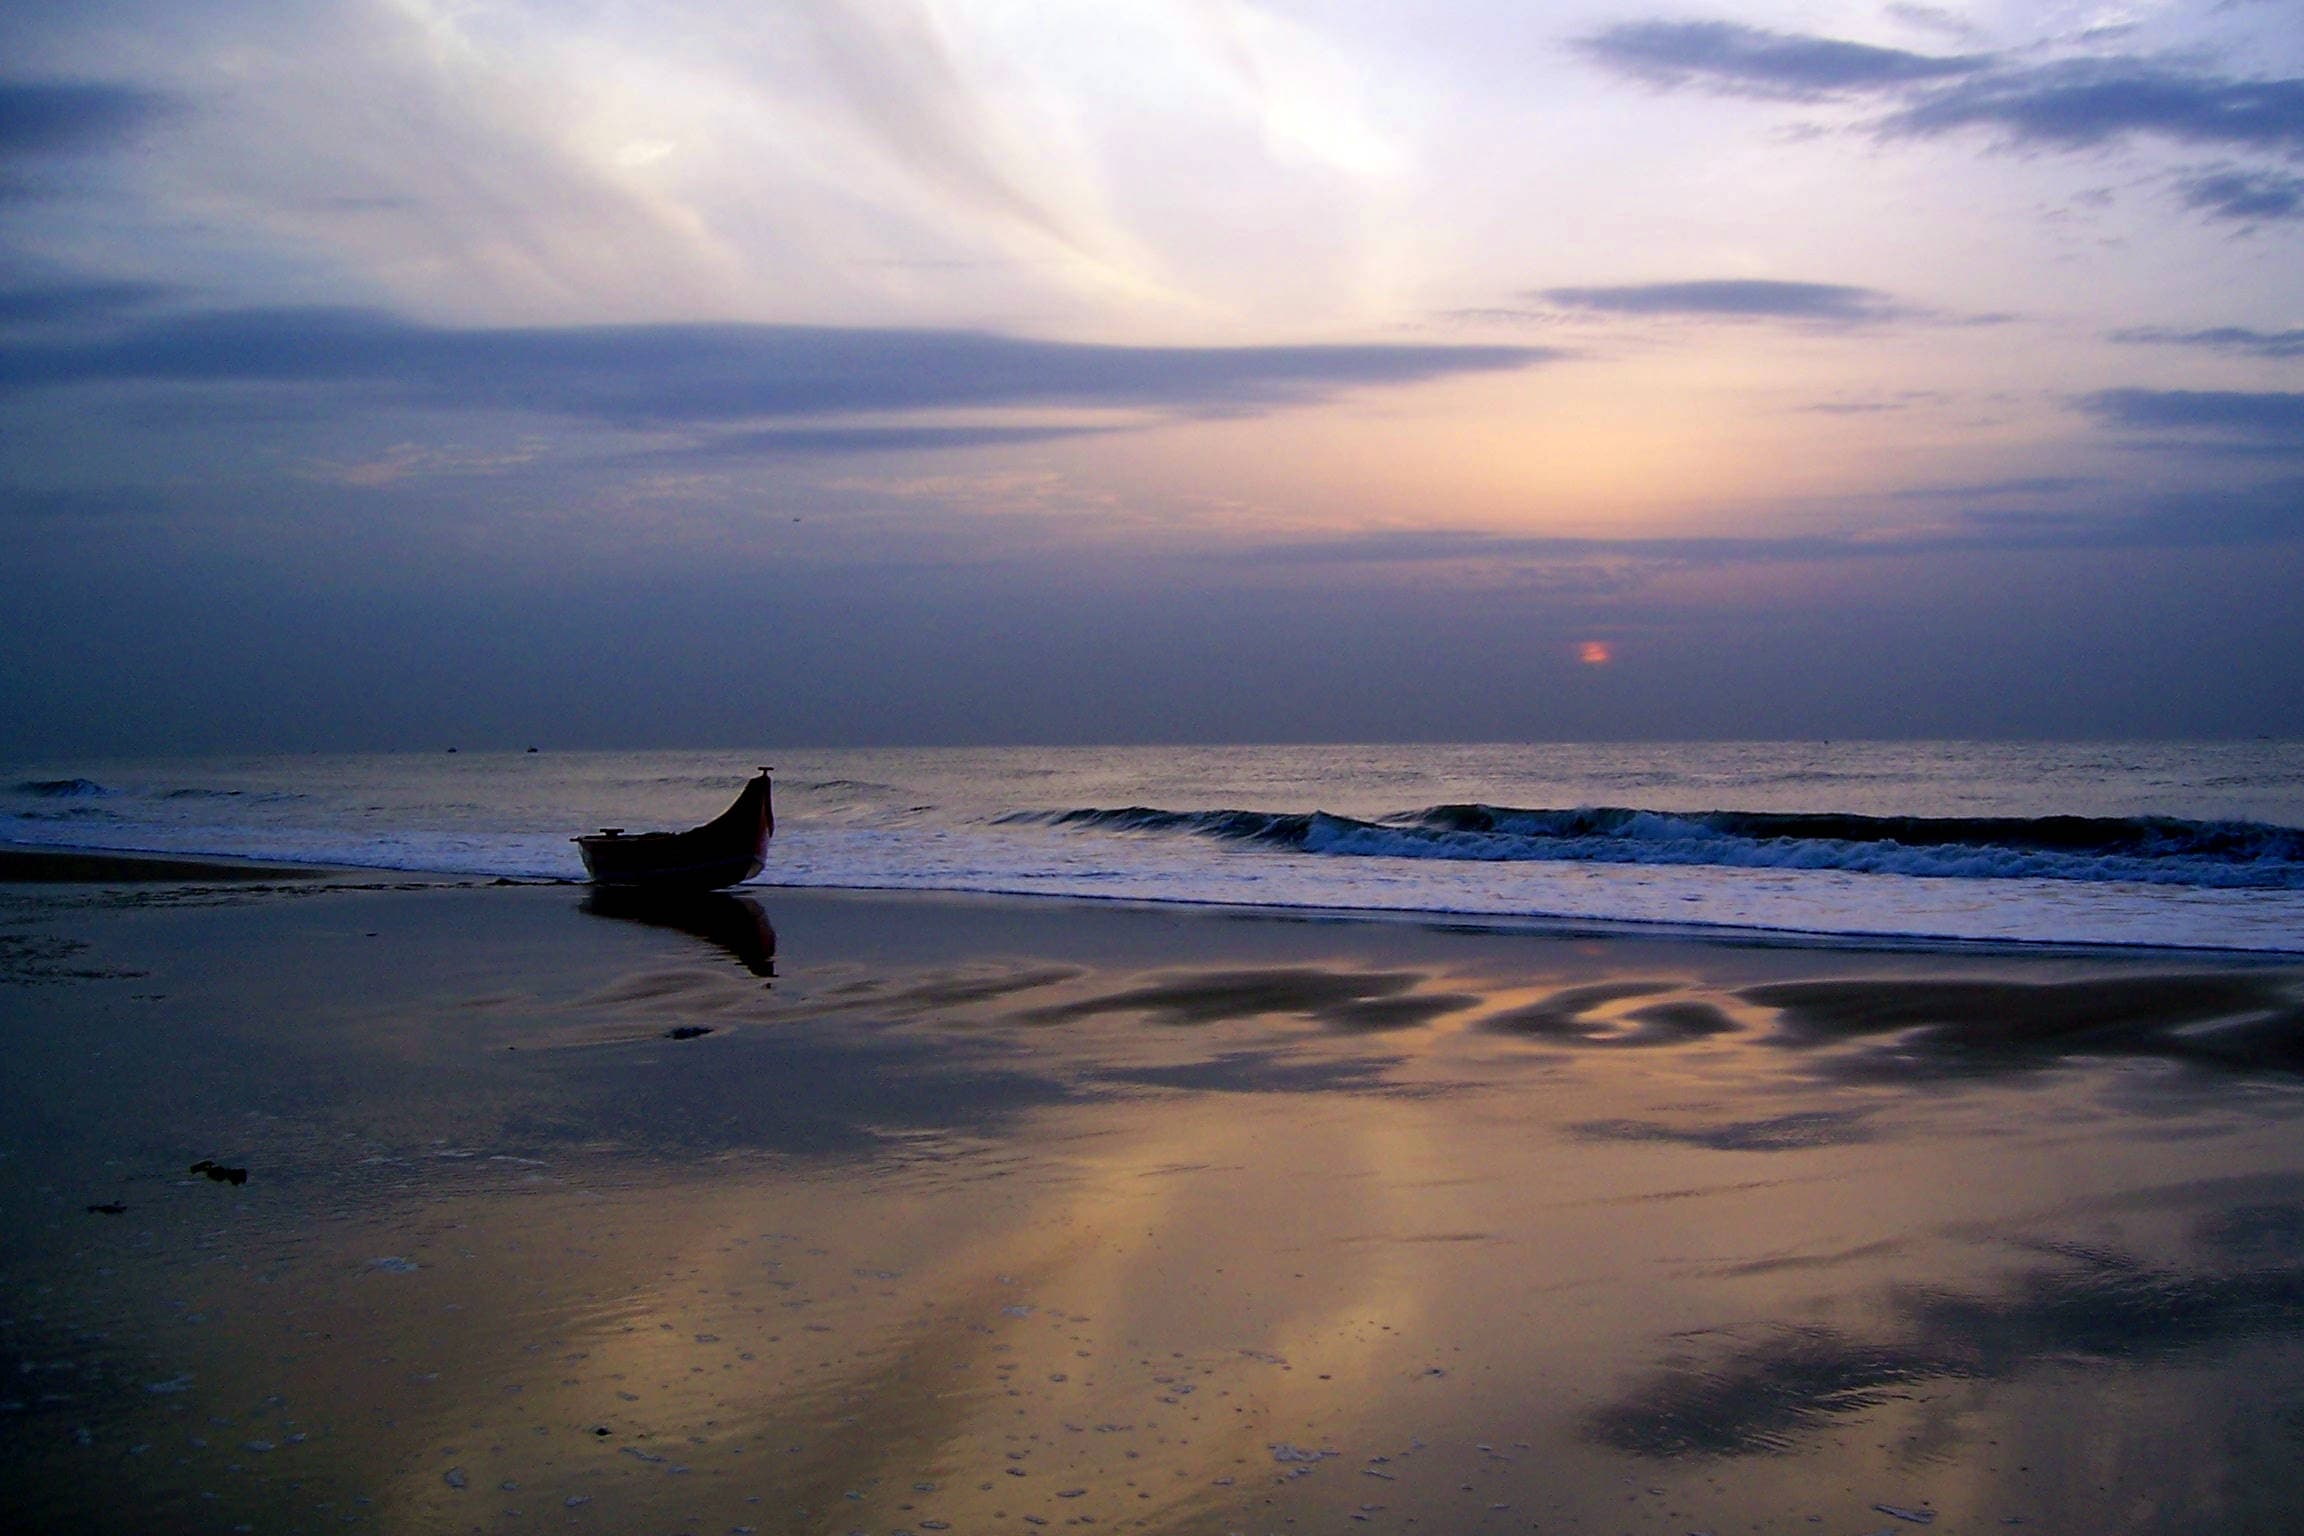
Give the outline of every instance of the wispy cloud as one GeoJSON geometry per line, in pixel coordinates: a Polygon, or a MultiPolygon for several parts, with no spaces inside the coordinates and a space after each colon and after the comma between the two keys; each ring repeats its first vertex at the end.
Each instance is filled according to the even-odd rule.
{"type": "Polygon", "coordinates": [[[1953,398],[1945,392],[1933,390],[1904,390],[1870,395],[1854,395],[1815,401],[1792,407],[1794,411],[1805,414],[1837,416],[1882,415],[1945,405],[1953,398]]]}
{"type": "Polygon", "coordinates": [[[2190,330],[2149,327],[2128,328],[2112,332],[2109,339],[2120,343],[2187,346],[2272,359],[2285,359],[2304,355],[2304,327],[2277,331],[2262,331],[2250,328],[2228,326],[2190,330]]]}
{"type": "Polygon", "coordinates": [[[0,392],[107,383],[297,384],[354,386],[418,407],[544,411],[640,426],[978,407],[1144,408],[1186,413],[1255,411],[1323,399],[1355,387],[1403,385],[1460,374],[1523,368],[1556,356],[1546,348],[1385,344],[1151,348],[1049,342],[976,332],[724,324],[467,329],[426,327],[371,310],[260,309],[161,319],[100,341],[16,345],[0,356],[0,392]]]}
{"type": "Polygon", "coordinates": [[[1554,306],[1624,315],[1783,320],[1842,325],[1869,323],[1902,317],[1913,312],[1876,290],[1848,285],[1752,279],[1711,279],[1613,286],[1549,288],[1530,295],[1554,306]]]}
{"type": "MultiPolygon", "coordinates": [[[[2304,157],[2304,79],[2242,77],[2214,71],[2185,59],[2113,53],[2032,63],[2009,53],[1928,54],[1723,22],[1650,20],[1611,26],[1577,41],[1578,52],[1603,68],[1656,87],[1796,101],[1861,100],[1888,107],[1867,129],[1888,138],[1938,138],[1971,131],[1989,134],[2006,148],[2081,152],[2140,137],[2292,158],[2304,157]]],[[[2304,179],[2266,168],[2216,166],[2189,173],[2176,183],[2185,205],[2212,218],[2251,222],[2304,217],[2304,179]]]]}
{"type": "Polygon", "coordinates": [[[1641,570],[1680,567],[1877,560],[1965,551],[2079,549],[2190,548],[2304,540],[2304,482],[2288,479],[2226,490],[2125,492],[2084,477],[2030,477],[1889,492],[1883,501],[1944,505],[1947,513],[1900,526],[1872,521],[1852,509],[1848,526],[1838,530],[1765,536],[1673,535],[1613,538],[1501,534],[1469,529],[1392,530],[1261,544],[1226,557],[1279,566],[1573,566],[1605,571],[1621,582],[1641,570]]]}
{"type": "Polygon", "coordinates": [[[376,488],[422,478],[500,474],[532,463],[541,451],[533,446],[504,450],[483,450],[400,443],[372,456],[352,461],[314,460],[299,468],[300,477],[357,488],[376,488]]]}
{"type": "Polygon", "coordinates": [[[2091,393],[2080,398],[2082,408],[2102,423],[2118,430],[2198,434],[2256,443],[2304,454],[2304,393],[2171,390],[2120,388],[2091,393]]]}
{"type": "Polygon", "coordinates": [[[1926,93],[1883,125],[1891,133],[1935,135],[1973,127],[1996,131],[2014,146],[2082,150],[2141,133],[2186,142],[2252,148],[2292,155],[2304,152],[2304,79],[2235,79],[2151,59],[2117,57],[2067,60],[2034,67],[1997,70],[1926,93]]]}
{"type": "Polygon", "coordinates": [[[1945,36],[1966,40],[1975,38],[1978,34],[1976,27],[1966,19],[1947,9],[1903,0],[1885,6],[1886,14],[1908,26],[1945,36]]]}
{"type": "Polygon", "coordinates": [[[788,428],[718,433],[686,451],[688,457],[735,458],[790,456],[822,457],[855,454],[933,453],[983,448],[1017,447],[1081,437],[1103,435],[1122,429],[1114,426],[1050,424],[1028,425],[886,425],[870,424],[788,428]]]}
{"type": "Polygon", "coordinates": [[[1893,499],[1904,501],[1974,501],[2064,494],[2099,484],[2092,478],[2075,476],[2030,476],[1988,481],[1906,488],[1892,493],[1893,499]]]}
{"type": "Polygon", "coordinates": [[[1575,46],[1586,56],[1618,72],[1667,88],[1695,86],[1716,91],[1798,100],[1896,88],[1969,74],[1990,67],[1990,58],[1978,55],[1931,55],[1814,36],[1779,32],[1727,22],[1651,20],[1618,24],[1579,40],[1575,46]]]}
{"type": "Polygon", "coordinates": [[[2176,188],[2187,206],[2220,218],[2247,223],[2304,219],[2304,178],[2276,171],[2221,167],[2191,172],[2179,178],[2176,188]]]}
{"type": "Polygon", "coordinates": [[[988,99],[969,77],[926,8],[900,4],[869,6],[811,3],[794,8],[815,40],[824,74],[874,141],[911,174],[1001,218],[1009,219],[1069,246],[1080,240],[1054,208],[1019,182],[1006,166],[988,99]]]}
{"type": "Polygon", "coordinates": [[[1852,542],[1836,536],[1599,538],[1557,535],[1499,534],[1481,529],[1444,528],[1398,529],[1271,541],[1224,552],[1227,560],[1278,567],[1476,566],[1501,564],[1602,565],[1612,561],[1705,563],[1820,558],[1857,551],[1852,542]]]}
{"type": "Polygon", "coordinates": [[[1494,327],[1524,328],[1531,327],[1555,327],[1563,324],[1563,317],[1558,311],[1539,307],[1499,306],[1473,306],[1438,311],[1433,318],[1442,323],[1473,328],[1494,327]]]}

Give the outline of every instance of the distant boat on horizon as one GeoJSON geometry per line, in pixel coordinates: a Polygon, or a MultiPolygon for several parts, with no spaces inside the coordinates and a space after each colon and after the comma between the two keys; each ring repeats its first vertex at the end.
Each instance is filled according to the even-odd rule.
{"type": "Polygon", "coordinates": [[[770,770],[764,766],[745,786],[727,812],[688,831],[628,834],[620,827],[575,837],[590,880],[603,886],[666,891],[707,891],[738,884],[761,872],[774,827],[770,770]]]}

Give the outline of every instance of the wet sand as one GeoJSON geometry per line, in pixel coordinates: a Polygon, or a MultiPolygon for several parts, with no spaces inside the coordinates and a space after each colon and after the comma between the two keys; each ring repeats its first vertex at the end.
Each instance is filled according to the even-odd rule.
{"type": "Polygon", "coordinates": [[[304,867],[279,866],[212,857],[188,858],[0,843],[0,884],[39,883],[166,884],[309,880],[326,877],[330,872],[304,867]]]}
{"type": "Polygon", "coordinates": [[[773,891],[638,909],[565,888],[327,882],[19,885],[0,890],[0,1017],[15,1051],[0,1103],[0,1478],[30,1529],[105,1531],[1711,1531],[2290,1531],[2304,1411],[2304,967],[2211,957],[1837,948],[1025,902],[773,891]]]}

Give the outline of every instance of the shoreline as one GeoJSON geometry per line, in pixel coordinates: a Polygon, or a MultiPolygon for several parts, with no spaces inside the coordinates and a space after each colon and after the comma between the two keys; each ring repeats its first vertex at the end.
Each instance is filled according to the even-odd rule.
{"type": "MultiPolygon", "coordinates": [[[[1388,924],[1556,939],[1651,940],[1773,948],[2085,958],[2146,957],[2158,955],[2289,966],[2304,960],[2304,940],[2294,948],[1995,937],[1835,931],[1656,919],[1537,915],[1407,908],[1253,904],[1174,897],[896,886],[779,884],[758,879],[711,895],[758,895],[771,892],[1014,903],[1046,903],[1052,906],[1264,917],[1291,922],[1388,924]]],[[[530,878],[507,883],[588,887],[588,882],[530,878]]]]}
{"type": "MultiPolygon", "coordinates": [[[[1267,916],[1284,921],[1432,927],[1564,939],[1649,939],[1798,950],[1938,953],[1981,956],[2150,957],[2284,965],[2304,957],[2304,942],[2290,948],[1832,931],[1661,920],[1367,907],[1261,905],[1150,896],[859,885],[799,885],[757,880],[710,895],[825,894],[861,897],[1046,904],[1056,911],[1071,908],[1267,916]]],[[[222,856],[0,842],[0,884],[124,884],[309,882],[331,884],[377,877],[449,887],[472,884],[596,890],[586,879],[362,866],[286,864],[222,856]]]]}
{"type": "Polygon", "coordinates": [[[327,880],[355,872],[341,867],[284,865],[205,854],[195,856],[0,842],[0,884],[102,884],[206,882],[259,882],[292,879],[327,880]]]}

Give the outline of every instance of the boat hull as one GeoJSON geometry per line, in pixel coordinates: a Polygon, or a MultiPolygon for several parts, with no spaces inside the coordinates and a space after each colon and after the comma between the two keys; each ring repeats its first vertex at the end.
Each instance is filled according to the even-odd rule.
{"type": "Polygon", "coordinates": [[[709,891],[737,884],[761,872],[773,826],[769,779],[765,771],[748,784],[728,811],[706,824],[681,833],[657,832],[629,835],[614,830],[575,838],[589,876],[595,884],[620,888],[668,891],[709,891]]]}

